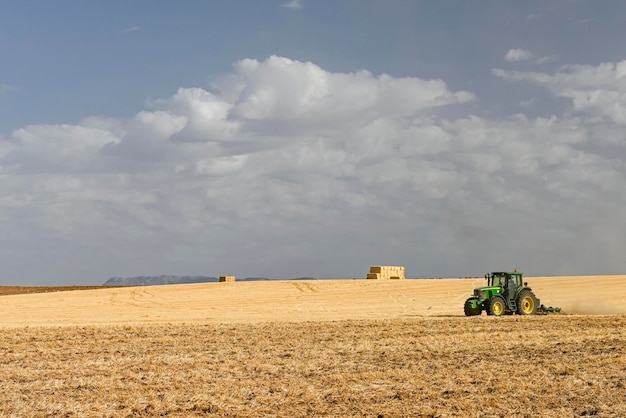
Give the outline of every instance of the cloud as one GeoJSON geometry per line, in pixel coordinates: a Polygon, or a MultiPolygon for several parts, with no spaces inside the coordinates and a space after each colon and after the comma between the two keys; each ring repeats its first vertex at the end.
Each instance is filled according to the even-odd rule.
{"type": "Polygon", "coordinates": [[[570,65],[562,67],[557,73],[553,74],[530,72],[516,72],[494,69],[493,74],[501,78],[514,81],[529,82],[546,87],[556,96],[570,100],[575,111],[580,112],[588,116],[593,116],[601,118],[609,118],[612,122],[622,125],[626,124],[626,60],[615,63],[604,63],[596,66],[584,65],[570,65]]]}
{"type": "Polygon", "coordinates": [[[139,26],[132,26],[125,29],[124,32],[135,32],[140,30],[142,28],[139,26]]]}
{"type": "Polygon", "coordinates": [[[117,141],[114,135],[107,131],[72,125],[33,125],[13,131],[10,142],[5,142],[2,163],[3,171],[20,173],[49,172],[55,173],[90,170],[91,161],[104,146],[117,141]]]}
{"type": "Polygon", "coordinates": [[[287,2],[286,2],[281,5],[282,7],[287,8],[293,10],[298,10],[302,8],[303,7],[302,2],[302,0],[292,0],[287,2]]]}
{"type": "Polygon", "coordinates": [[[35,125],[23,127],[0,139],[0,220],[6,252],[3,261],[6,277],[52,275],[74,281],[89,277],[100,283],[111,275],[231,273],[235,275],[361,277],[370,264],[406,264],[409,276],[477,275],[485,269],[527,265],[541,274],[592,273],[623,269],[626,240],[613,232],[616,225],[625,225],[623,187],[626,178],[624,141],[607,141],[624,131],[619,111],[623,89],[623,63],[564,67],[553,74],[492,70],[501,79],[535,84],[570,102],[577,112],[531,118],[521,114],[495,120],[469,115],[450,120],[439,119],[438,108],[472,102],[473,93],[451,90],[444,81],[357,71],[349,73],[330,72],[315,64],[274,56],[264,60],[244,59],[235,63],[231,72],[214,80],[211,90],[182,87],[171,96],[153,101],[129,120],[92,116],[74,125],[35,125]],[[603,94],[616,93],[612,104],[603,94]],[[32,251],[43,254],[33,261],[32,251]]]}
{"type": "Polygon", "coordinates": [[[539,64],[555,61],[558,59],[558,56],[554,55],[547,55],[549,56],[544,56],[536,58],[534,61],[535,62],[539,64]]]}
{"type": "Polygon", "coordinates": [[[235,67],[240,83],[238,88],[241,92],[231,112],[245,120],[310,120],[317,122],[323,120],[329,123],[346,122],[346,118],[368,119],[374,114],[395,117],[410,115],[424,109],[456,103],[462,103],[472,99],[473,95],[467,92],[449,92],[443,80],[424,80],[414,77],[396,78],[383,74],[377,77],[366,70],[348,74],[327,72],[311,62],[300,62],[281,57],[273,56],[264,62],[248,59],[238,62],[235,67]]]}
{"type": "Polygon", "coordinates": [[[548,62],[556,60],[557,57],[553,55],[543,56],[537,56],[529,50],[523,49],[510,49],[507,53],[504,58],[506,62],[512,62],[531,61],[538,64],[542,64],[548,62]]]}
{"type": "Polygon", "coordinates": [[[547,84],[552,78],[551,76],[545,73],[533,72],[509,71],[501,69],[492,69],[492,74],[496,76],[507,80],[518,81],[530,81],[536,84],[547,84]]]}
{"type": "Polygon", "coordinates": [[[528,50],[522,49],[516,48],[518,49],[510,49],[504,57],[505,61],[512,62],[525,61],[533,59],[534,55],[528,50]]]}

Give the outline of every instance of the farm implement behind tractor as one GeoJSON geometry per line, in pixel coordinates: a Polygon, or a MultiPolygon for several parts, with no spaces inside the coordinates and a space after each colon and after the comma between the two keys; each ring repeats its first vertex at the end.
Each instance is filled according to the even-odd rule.
{"type": "Polygon", "coordinates": [[[546,307],[540,304],[540,300],[536,297],[527,283],[522,283],[522,272],[515,271],[513,272],[494,272],[485,276],[487,282],[487,286],[474,289],[474,294],[464,302],[464,312],[466,316],[480,315],[484,310],[489,315],[497,316],[514,314],[527,315],[554,313],[560,312],[561,308],[551,307],[546,307]]]}

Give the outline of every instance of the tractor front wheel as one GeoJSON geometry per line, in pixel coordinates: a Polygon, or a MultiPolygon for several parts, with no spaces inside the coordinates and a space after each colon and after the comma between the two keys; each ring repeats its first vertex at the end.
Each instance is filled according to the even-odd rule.
{"type": "Polygon", "coordinates": [[[480,306],[473,307],[472,300],[476,300],[471,298],[465,301],[464,308],[464,312],[466,316],[474,316],[479,315],[483,312],[480,306]]]}
{"type": "Polygon", "coordinates": [[[517,307],[517,313],[521,315],[532,315],[536,313],[538,308],[538,304],[537,299],[531,291],[526,289],[521,291],[518,298],[517,307]]]}
{"type": "Polygon", "coordinates": [[[490,300],[489,307],[489,313],[492,315],[496,316],[500,316],[504,314],[506,310],[506,307],[505,302],[503,298],[499,296],[495,296],[490,300]]]}

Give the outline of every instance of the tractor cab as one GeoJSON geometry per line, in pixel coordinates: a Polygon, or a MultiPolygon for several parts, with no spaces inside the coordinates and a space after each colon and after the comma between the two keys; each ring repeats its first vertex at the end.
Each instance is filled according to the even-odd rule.
{"type": "Polygon", "coordinates": [[[496,315],[511,314],[515,313],[527,315],[536,313],[539,302],[526,283],[522,283],[523,273],[516,270],[512,272],[495,272],[485,275],[487,282],[487,286],[474,289],[474,295],[467,299],[465,303],[464,309],[466,316],[480,315],[484,309],[488,315],[496,315]]]}
{"type": "Polygon", "coordinates": [[[505,287],[509,281],[513,281],[521,284],[521,280],[522,272],[509,272],[511,273],[503,272],[493,272],[493,273],[485,275],[488,283],[488,286],[505,287]]]}

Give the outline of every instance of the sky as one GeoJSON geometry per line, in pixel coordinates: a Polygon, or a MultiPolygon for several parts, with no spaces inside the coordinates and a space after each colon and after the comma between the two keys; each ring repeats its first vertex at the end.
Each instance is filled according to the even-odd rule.
{"type": "Polygon", "coordinates": [[[626,21],[626,2],[573,0],[537,1],[301,0],[173,1],[147,0],[97,2],[0,0],[0,285],[100,285],[110,277],[162,274],[284,278],[364,278],[371,265],[404,265],[407,277],[464,277],[517,268],[527,275],[626,274],[626,21]]]}

